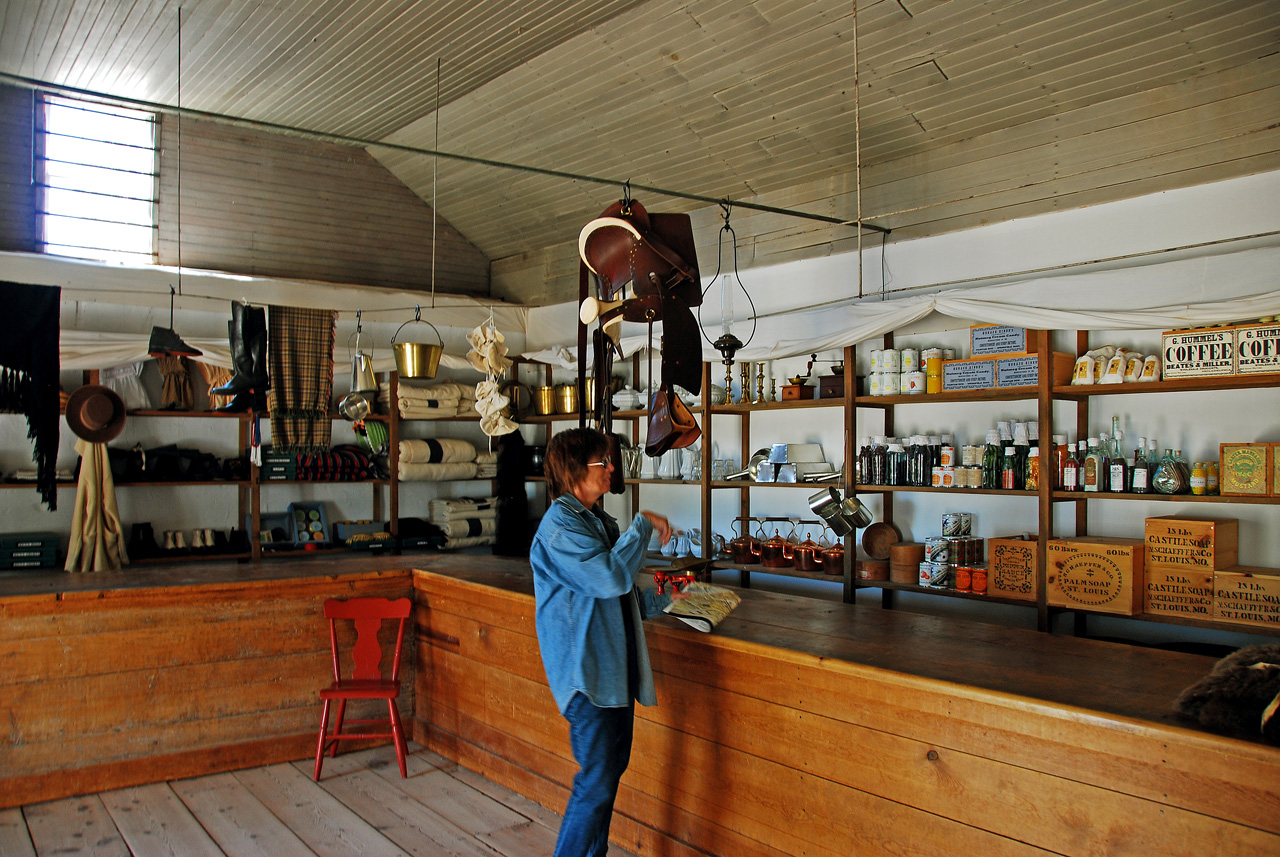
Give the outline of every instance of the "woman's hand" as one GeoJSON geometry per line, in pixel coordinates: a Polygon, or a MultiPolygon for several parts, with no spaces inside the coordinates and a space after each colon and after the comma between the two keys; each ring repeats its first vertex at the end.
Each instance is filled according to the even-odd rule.
{"type": "Polygon", "coordinates": [[[660,544],[665,545],[669,542],[673,534],[673,530],[668,519],[664,516],[659,515],[653,512],[645,510],[639,513],[650,521],[659,536],[660,544]]]}

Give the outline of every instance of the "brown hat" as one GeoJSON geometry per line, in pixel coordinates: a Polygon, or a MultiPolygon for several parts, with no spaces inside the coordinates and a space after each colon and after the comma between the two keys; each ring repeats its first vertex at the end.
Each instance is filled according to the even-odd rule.
{"type": "Polygon", "coordinates": [[[120,396],[111,388],[101,385],[84,385],[75,390],[68,399],[65,410],[68,426],[78,437],[92,443],[107,443],[120,435],[126,422],[126,408],[120,396]]]}

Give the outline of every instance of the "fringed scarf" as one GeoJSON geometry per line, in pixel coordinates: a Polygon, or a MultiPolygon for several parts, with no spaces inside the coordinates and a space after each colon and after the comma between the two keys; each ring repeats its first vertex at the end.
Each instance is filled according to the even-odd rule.
{"type": "Polygon", "coordinates": [[[268,310],[272,448],[275,453],[310,454],[329,451],[332,431],[331,403],[333,386],[333,351],[335,339],[336,313],[332,311],[288,307],[270,306],[268,310]]]}
{"type": "Polygon", "coordinates": [[[0,286],[6,313],[12,322],[0,340],[0,410],[26,414],[29,429],[28,437],[34,440],[33,458],[37,471],[37,488],[44,503],[52,512],[57,506],[56,463],[59,443],[60,413],[58,376],[60,367],[59,334],[60,288],[4,282],[0,286]]]}

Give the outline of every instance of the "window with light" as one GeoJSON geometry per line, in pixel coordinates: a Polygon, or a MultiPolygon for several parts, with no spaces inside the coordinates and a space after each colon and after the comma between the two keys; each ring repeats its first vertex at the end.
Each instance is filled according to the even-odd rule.
{"type": "Polygon", "coordinates": [[[40,173],[42,241],[45,253],[88,259],[137,264],[156,263],[156,114],[56,96],[42,97],[43,149],[38,164],[40,173]]]}

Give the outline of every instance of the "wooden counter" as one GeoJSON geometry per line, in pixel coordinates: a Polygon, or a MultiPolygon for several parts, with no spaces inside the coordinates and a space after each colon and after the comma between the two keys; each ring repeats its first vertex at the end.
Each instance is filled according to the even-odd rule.
{"type": "MultiPolygon", "coordinates": [[[[216,562],[140,566],[100,573],[25,572],[0,575],[0,713],[6,728],[0,747],[0,807],[314,756],[320,714],[318,690],[332,679],[328,634],[320,609],[324,598],[363,595],[412,596],[411,570],[421,556],[381,557],[336,552],[333,556],[256,563],[216,562]]],[[[406,715],[412,711],[412,692],[400,700],[406,715]]]]}
{"type": "MultiPolygon", "coordinates": [[[[1280,748],[1185,728],[1168,713],[1176,693],[1208,672],[1213,659],[747,590],[741,607],[710,636],[665,617],[646,624],[660,705],[639,710],[633,760],[617,802],[613,840],[641,854],[771,856],[784,855],[961,854],[1276,855],[1280,849],[1280,748]]],[[[415,736],[430,747],[554,809],[562,810],[576,765],[542,671],[533,624],[532,582],[526,564],[493,558],[445,556],[416,574],[418,642],[415,736]]]]}

